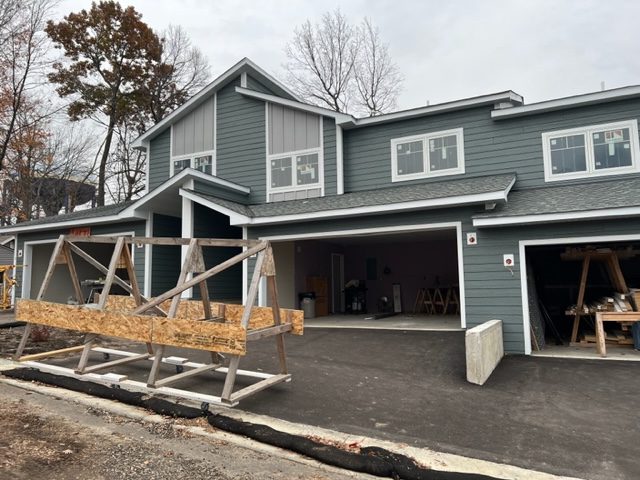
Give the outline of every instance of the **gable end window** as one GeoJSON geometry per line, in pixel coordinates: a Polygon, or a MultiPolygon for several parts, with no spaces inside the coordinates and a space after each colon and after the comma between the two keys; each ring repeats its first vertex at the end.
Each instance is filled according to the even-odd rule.
{"type": "Polygon", "coordinates": [[[214,158],[214,152],[210,153],[200,153],[191,155],[184,158],[173,158],[171,164],[171,176],[178,174],[181,171],[188,168],[192,168],[213,176],[214,172],[213,168],[214,158]]]}
{"type": "Polygon", "coordinates": [[[436,176],[451,175],[464,173],[464,152],[463,129],[451,130],[395,139],[391,140],[392,168],[392,181],[398,181],[411,180],[436,176]]]}
{"type": "Polygon", "coordinates": [[[636,120],[627,121],[546,133],[542,133],[545,177],[545,181],[553,181],[594,176],[610,175],[640,170],[640,156],[638,152],[638,129],[636,120]]]}

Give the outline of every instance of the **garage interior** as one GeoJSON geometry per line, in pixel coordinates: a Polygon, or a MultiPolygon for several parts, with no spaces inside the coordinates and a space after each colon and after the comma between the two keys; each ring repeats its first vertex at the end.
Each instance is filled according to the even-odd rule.
{"type": "MultiPolygon", "coordinates": [[[[533,246],[526,246],[527,277],[532,346],[533,352],[559,347],[579,347],[596,348],[596,312],[631,312],[640,310],[640,306],[637,301],[640,297],[640,241],[632,242],[611,242],[607,243],[533,246]],[[582,284],[584,309],[578,303],[582,284]],[[585,255],[590,257],[585,270],[585,255]],[[574,326],[577,322],[577,330],[574,334],[574,326]],[[619,270],[614,267],[617,262],[619,270]]],[[[632,351],[639,346],[634,343],[633,321],[620,322],[608,321],[602,323],[606,334],[606,348],[620,348],[632,351]]]]}
{"type": "MultiPolygon", "coordinates": [[[[278,242],[272,242],[278,270],[278,289],[282,305],[289,308],[302,308],[305,295],[313,291],[315,298],[315,317],[356,314],[376,317],[380,314],[413,313],[419,290],[440,288],[443,299],[450,287],[455,290],[456,302],[452,301],[446,313],[459,316],[458,269],[457,238],[455,229],[392,233],[278,242]]],[[[445,314],[441,304],[436,314],[445,314]]]]}
{"type": "MultiPolygon", "coordinates": [[[[104,276],[101,272],[84,260],[74,255],[74,262],[78,276],[81,281],[81,288],[84,298],[79,300],[75,298],[75,294],[68,269],[64,268],[56,268],[43,300],[58,303],[65,303],[77,301],[87,303],[92,300],[93,293],[100,293],[100,278],[104,276]]],[[[29,263],[31,267],[30,290],[27,298],[36,299],[43,281],[56,243],[46,243],[32,245],[31,259],[29,263]]],[[[109,264],[113,251],[112,245],[93,243],[84,243],[78,242],[78,246],[102,264],[109,264]]],[[[125,280],[129,280],[126,268],[117,269],[119,277],[125,280]]],[[[124,290],[117,286],[112,286],[111,294],[125,294],[124,290]]],[[[130,251],[135,255],[135,247],[130,251]]]]}

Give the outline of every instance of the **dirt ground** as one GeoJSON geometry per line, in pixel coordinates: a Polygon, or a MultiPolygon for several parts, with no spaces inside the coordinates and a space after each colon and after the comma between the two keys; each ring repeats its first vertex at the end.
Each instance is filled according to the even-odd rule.
{"type": "MultiPolygon", "coordinates": [[[[135,480],[172,479],[214,479],[227,480],[284,479],[327,480],[368,477],[291,459],[291,452],[285,456],[262,453],[263,447],[249,448],[187,432],[187,427],[202,427],[203,432],[214,431],[204,418],[190,420],[165,418],[161,423],[145,422],[114,414],[101,408],[70,403],[66,400],[25,390],[0,382],[0,451],[4,452],[0,459],[0,478],[24,479],[43,478],[61,480],[92,478],[96,480],[119,479],[135,480]]],[[[82,344],[82,334],[62,329],[53,329],[37,341],[30,340],[24,354],[38,353],[82,344]]],[[[13,355],[22,335],[23,327],[0,328],[0,359],[8,359],[13,355]]],[[[117,339],[110,343],[108,339],[105,343],[116,347],[117,339]]]]}

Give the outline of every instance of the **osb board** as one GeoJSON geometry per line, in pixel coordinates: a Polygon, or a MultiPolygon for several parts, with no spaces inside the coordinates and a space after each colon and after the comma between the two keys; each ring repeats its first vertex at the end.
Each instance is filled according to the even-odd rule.
{"type": "Polygon", "coordinates": [[[88,332],[98,333],[104,335],[115,336],[145,342],[151,342],[152,317],[93,309],[70,305],[24,299],[18,299],[16,306],[16,320],[88,332]]]}
{"type": "Polygon", "coordinates": [[[154,317],[153,326],[153,343],[186,347],[227,353],[244,355],[246,351],[246,330],[239,325],[214,323],[210,322],[200,322],[192,320],[154,317]]]}
{"type": "MultiPolygon", "coordinates": [[[[196,320],[204,318],[204,312],[202,302],[198,300],[181,300],[176,314],[176,318],[183,319],[196,320]]],[[[249,329],[256,329],[273,325],[273,310],[269,307],[261,307],[253,306],[249,323],[249,329]]],[[[131,296],[109,295],[105,306],[105,310],[121,311],[130,311],[136,308],[135,299],[131,296]]],[[[211,302],[212,315],[217,316],[220,305],[225,305],[225,321],[236,324],[240,322],[245,306],[232,304],[223,304],[211,302]]],[[[287,312],[291,312],[291,316],[292,328],[291,333],[301,335],[303,334],[303,310],[280,309],[281,322],[284,323],[287,317],[287,312]]],[[[166,312],[170,309],[171,300],[167,300],[159,305],[162,310],[166,312]]]]}
{"type": "Polygon", "coordinates": [[[242,355],[246,353],[246,330],[239,325],[206,322],[131,314],[48,302],[20,299],[16,306],[16,319],[28,322],[124,338],[137,341],[193,348],[242,355]]]}

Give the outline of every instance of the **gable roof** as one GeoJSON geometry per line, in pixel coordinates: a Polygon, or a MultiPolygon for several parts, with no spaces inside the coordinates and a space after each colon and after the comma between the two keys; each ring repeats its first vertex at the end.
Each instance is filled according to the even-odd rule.
{"type": "Polygon", "coordinates": [[[516,174],[507,174],[446,180],[424,184],[405,185],[351,193],[306,199],[250,205],[245,205],[186,189],[181,190],[181,195],[210,208],[230,216],[232,225],[262,225],[337,218],[359,215],[369,215],[434,208],[441,208],[506,201],[508,193],[515,182],[516,174]]]}
{"type": "Polygon", "coordinates": [[[633,178],[538,188],[511,192],[507,203],[499,205],[491,212],[484,212],[473,215],[473,225],[479,227],[520,225],[578,220],[624,217],[640,215],[640,197],[637,193],[640,189],[640,177],[633,178]]]}
{"type": "Polygon", "coordinates": [[[182,105],[176,109],[136,139],[133,143],[133,148],[144,148],[144,144],[158,134],[168,126],[174,123],[208,99],[212,94],[219,90],[239,75],[245,73],[249,73],[258,80],[265,83],[278,95],[291,100],[297,100],[296,96],[283,84],[249,59],[245,57],[211,82],[182,105]]]}

